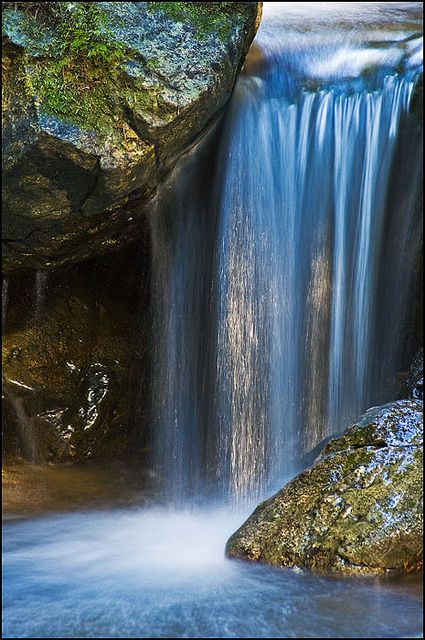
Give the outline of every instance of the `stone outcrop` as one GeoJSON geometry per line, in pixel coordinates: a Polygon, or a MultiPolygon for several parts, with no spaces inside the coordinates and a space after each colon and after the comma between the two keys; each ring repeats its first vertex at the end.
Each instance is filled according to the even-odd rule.
{"type": "Polygon", "coordinates": [[[228,556],[289,567],[302,567],[317,571],[338,571],[352,573],[372,573],[416,571],[422,567],[422,534],[423,526],[422,481],[423,405],[419,399],[397,401],[383,406],[370,409],[340,437],[330,441],[312,466],[299,475],[274,496],[262,503],[242,526],[228,541],[226,551],[228,556]]]}
{"type": "Polygon", "coordinates": [[[210,124],[216,121],[231,93],[236,77],[258,26],[261,3],[251,2],[194,3],[190,2],[154,3],[136,2],[52,3],[3,3],[3,271],[21,268],[45,268],[82,260],[126,245],[143,231],[150,200],[176,160],[210,124]]]}
{"type": "Polygon", "coordinates": [[[23,460],[38,464],[89,459],[126,459],[143,449],[146,432],[149,390],[148,287],[144,257],[146,250],[140,243],[113,254],[74,265],[68,265],[44,274],[44,283],[37,292],[37,274],[33,272],[15,272],[8,282],[7,311],[2,343],[3,396],[3,451],[6,461],[23,460]]]}

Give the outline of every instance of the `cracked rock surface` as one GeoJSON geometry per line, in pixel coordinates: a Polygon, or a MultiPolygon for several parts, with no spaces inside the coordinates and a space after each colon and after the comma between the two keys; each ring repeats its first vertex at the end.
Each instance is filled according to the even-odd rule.
{"type": "Polygon", "coordinates": [[[423,526],[422,481],[423,403],[418,399],[398,401],[370,409],[340,437],[330,441],[312,466],[305,470],[275,495],[261,504],[227,543],[226,552],[228,556],[289,567],[303,567],[318,571],[339,571],[349,573],[379,574],[388,571],[402,572],[419,571],[422,566],[422,538],[423,526]]]}

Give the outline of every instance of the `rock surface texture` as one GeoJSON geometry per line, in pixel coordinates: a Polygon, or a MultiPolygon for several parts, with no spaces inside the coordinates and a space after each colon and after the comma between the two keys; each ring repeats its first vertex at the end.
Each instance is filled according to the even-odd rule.
{"type": "Polygon", "coordinates": [[[274,496],[261,504],[227,543],[226,552],[228,556],[289,567],[303,567],[318,571],[338,571],[350,573],[378,574],[388,571],[402,572],[418,571],[422,566],[422,537],[423,525],[422,480],[423,404],[419,399],[397,401],[383,406],[370,409],[340,437],[330,441],[312,466],[299,475],[274,496]]]}
{"type": "Polygon", "coordinates": [[[218,116],[228,99],[259,22],[260,2],[179,3],[119,2],[53,3],[2,3],[3,7],[3,271],[26,267],[43,268],[73,262],[118,248],[137,238],[144,220],[149,202],[175,161],[218,116]]]}
{"type": "Polygon", "coordinates": [[[3,453],[8,460],[22,459],[37,464],[94,458],[116,459],[131,456],[134,446],[138,452],[143,446],[148,388],[149,355],[148,341],[139,325],[148,312],[147,285],[143,280],[146,267],[140,256],[146,251],[139,243],[135,247],[75,265],[68,265],[46,273],[43,298],[37,304],[35,282],[37,275],[30,272],[15,272],[9,282],[7,320],[2,342],[3,404],[3,453]],[[33,314],[21,312],[32,307],[33,314]],[[133,271],[127,273],[130,262],[133,271]]]}

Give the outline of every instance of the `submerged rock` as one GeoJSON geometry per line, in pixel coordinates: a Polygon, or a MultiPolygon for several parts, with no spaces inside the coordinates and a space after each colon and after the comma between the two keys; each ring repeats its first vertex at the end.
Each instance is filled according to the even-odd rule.
{"type": "Polygon", "coordinates": [[[330,570],[354,573],[381,573],[389,570],[398,572],[419,570],[422,566],[422,536],[423,526],[422,481],[423,405],[418,399],[397,401],[383,406],[370,409],[339,438],[331,440],[312,466],[299,475],[274,496],[261,504],[227,543],[226,552],[228,556],[289,567],[303,567],[314,570],[330,570]]]}
{"type": "Polygon", "coordinates": [[[177,159],[219,114],[229,97],[238,71],[258,27],[259,2],[181,3],[177,2],[2,3],[3,31],[3,270],[56,266],[75,261],[117,248],[136,238],[145,224],[146,205],[177,159]]]}

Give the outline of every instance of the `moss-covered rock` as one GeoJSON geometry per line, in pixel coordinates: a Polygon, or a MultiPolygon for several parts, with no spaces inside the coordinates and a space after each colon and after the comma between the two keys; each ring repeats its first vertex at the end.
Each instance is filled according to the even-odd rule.
{"type": "Polygon", "coordinates": [[[75,261],[122,246],[138,236],[145,225],[146,205],[176,160],[220,113],[230,95],[235,79],[258,25],[258,2],[181,3],[110,2],[60,3],[3,3],[3,253],[3,270],[56,266],[75,261]]]}
{"type": "Polygon", "coordinates": [[[274,496],[261,504],[227,543],[226,552],[228,556],[289,567],[297,566],[320,571],[330,570],[353,573],[380,573],[390,570],[398,572],[419,570],[422,566],[422,532],[423,528],[422,479],[423,405],[420,400],[403,400],[368,410],[344,435],[329,442],[314,464],[293,480],[274,496]]]}

